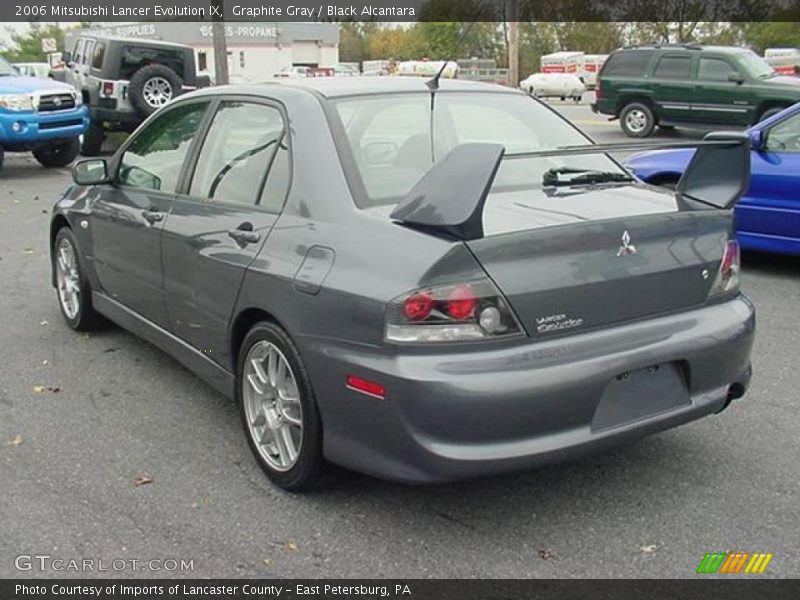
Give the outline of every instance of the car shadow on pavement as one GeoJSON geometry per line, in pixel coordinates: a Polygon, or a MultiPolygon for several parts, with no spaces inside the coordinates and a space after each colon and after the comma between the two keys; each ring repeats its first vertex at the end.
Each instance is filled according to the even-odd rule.
{"type": "Polygon", "coordinates": [[[744,272],[756,272],[761,274],[795,279],[800,278],[800,256],[792,256],[786,255],[752,251],[743,251],[742,256],[742,264],[744,272]]]}

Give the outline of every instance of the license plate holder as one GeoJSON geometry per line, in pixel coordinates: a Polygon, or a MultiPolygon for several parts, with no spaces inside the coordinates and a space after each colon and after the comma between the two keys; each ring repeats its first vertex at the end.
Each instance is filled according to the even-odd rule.
{"type": "Polygon", "coordinates": [[[619,374],[608,383],[597,406],[591,424],[591,431],[595,432],[615,427],[676,409],[690,404],[691,400],[683,373],[676,363],[664,363],[619,374]]]}

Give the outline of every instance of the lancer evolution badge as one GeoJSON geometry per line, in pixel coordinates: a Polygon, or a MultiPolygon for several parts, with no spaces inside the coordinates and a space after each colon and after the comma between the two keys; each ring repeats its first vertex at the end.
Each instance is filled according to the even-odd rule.
{"type": "Polygon", "coordinates": [[[623,257],[635,255],[639,252],[634,245],[630,243],[631,239],[629,232],[625,230],[622,236],[621,241],[621,245],[617,253],[617,257],[623,257]]]}

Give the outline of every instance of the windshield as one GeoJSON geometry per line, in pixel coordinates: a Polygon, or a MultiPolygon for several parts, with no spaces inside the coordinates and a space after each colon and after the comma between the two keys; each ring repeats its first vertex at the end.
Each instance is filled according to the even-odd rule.
{"type": "Polygon", "coordinates": [[[14,76],[18,75],[18,74],[10,63],[5,60],[4,58],[0,57],[0,76],[14,76]]]}
{"type": "Polygon", "coordinates": [[[751,51],[747,51],[739,56],[740,63],[746,72],[753,77],[763,79],[775,75],[774,69],[762,58],[753,52],[751,51]]]}
{"type": "Polygon", "coordinates": [[[568,169],[625,174],[624,170],[604,154],[550,157],[512,157],[516,154],[573,145],[585,145],[591,142],[585,136],[542,104],[523,95],[504,93],[478,93],[438,92],[431,119],[431,94],[423,93],[348,98],[336,102],[336,109],[342,123],[366,197],[356,199],[361,208],[399,202],[430,169],[435,161],[442,158],[457,145],[474,142],[497,143],[505,146],[506,156],[494,180],[492,191],[542,189],[544,176],[548,171],[568,169]]]}

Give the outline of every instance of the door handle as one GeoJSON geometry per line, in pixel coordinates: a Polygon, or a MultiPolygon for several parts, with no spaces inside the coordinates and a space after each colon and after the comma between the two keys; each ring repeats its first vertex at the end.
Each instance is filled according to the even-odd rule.
{"type": "Polygon", "coordinates": [[[164,219],[165,213],[160,211],[150,210],[144,210],[141,214],[144,219],[151,225],[164,219]]]}
{"type": "Polygon", "coordinates": [[[244,222],[235,229],[227,232],[229,236],[242,246],[253,243],[257,243],[260,239],[261,235],[253,230],[253,225],[249,222],[244,222]]]}

